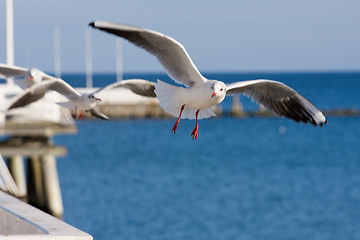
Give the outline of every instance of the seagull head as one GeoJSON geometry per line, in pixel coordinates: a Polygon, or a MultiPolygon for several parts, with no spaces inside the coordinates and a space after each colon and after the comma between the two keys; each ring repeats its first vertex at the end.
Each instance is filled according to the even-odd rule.
{"type": "Polygon", "coordinates": [[[79,105],[81,105],[77,107],[81,108],[86,109],[91,109],[95,107],[101,100],[101,99],[94,96],[94,94],[83,93],[82,95],[81,93],[81,100],[80,98],[79,105]]]}
{"type": "Polygon", "coordinates": [[[215,81],[211,81],[211,98],[216,100],[218,103],[222,102],[226,95],[226,86],[224,82],[213,80],[215,81]]]}
{"type": "Polygon", "coordinates": [[[96,97],[92,94],[89,94],[88,97],[91,101],[96,102],[103,101],[101,99],[96,97]]]}
{"type": "Polygon", "coordinates": [[[25,78],[29,80],[27,82],[28,86],[32,86],[33,84],[38,83],[42,81],[43,72],[38,69],[34,68],[30,68],[25,77],[25,78]]]}

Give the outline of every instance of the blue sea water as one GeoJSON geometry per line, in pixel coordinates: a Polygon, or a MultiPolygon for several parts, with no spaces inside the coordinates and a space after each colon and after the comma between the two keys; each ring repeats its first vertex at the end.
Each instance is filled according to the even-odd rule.
{"type": "MultiPolygon", "coordinates": [[[[177,133],[170,132],[175,119],[136,119],[101,121],[96,120],[78,121],[78,133],[74,135],[61,135],[54,138],[55,144],[67,146],[68,156],[58,159],[58,166],[65,212],[65,221],[89,233],[96,239],[204,239],[208,240],[231,239],[302,239],[360,239],[360,117],[328,117],[329,124],[322,128],[298,123],[282,118],[242,118],[219,117],[199,121],[199,140],[192,140],[190,134],[196,122],[191,120],[181,120],[177,133]]],[[[226,82],[259,78],[270,78],[284,82],[297,90],[322,109],[347,108],[359,108],[360,73],[352,73],[247,75],[246,74],[210,74],[206,77],[222,79],[226,82]]],[[[124,76],[128,78],[143,78],[155,80],[166,75],[150,75],[124,76]]],[[[104,75],[98,79],[110,79],[104,85],[114,80],[114,75],[104,75]]],[[[73,80],[80,76],[68,75],[73,80]]],[[[249,101],[245,107],[254,107],[249,101]]],[[[103,82],[94,82],[102,87],[103,82]]]]}

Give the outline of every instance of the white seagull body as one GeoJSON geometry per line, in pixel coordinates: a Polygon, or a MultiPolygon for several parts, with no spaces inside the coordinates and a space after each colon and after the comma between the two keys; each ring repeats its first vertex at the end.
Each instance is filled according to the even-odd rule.
{"type": "Polygon", "coordinates": [[[258,103],[262,104],[277,114],[297,121],[322,126],[327,121],[323,114],[309,101],[294,90],[282,83],[275,81],[263,79],[238,82],[227,84],[217,80],[209,80],[202,76],[196,67],[183,46],[175,40],[163,34],[154,31],[127,25],[100,21],[95,21],[88,25],[124,38],[135,45],[146,50],[157,58],[163,66],[170,77],[176,82],[187,87],[185,88],[171,85],[158,80],[155,86],[155,92],[161,106],[168,112],[178,118],[172,130],[175,134],[178,125],[181,118],[196,119],[196,125],[192,133],[193,139],[198,137],[198,119],[208,118],[216,114],[209,108],[222,102],[226,95],[239,94],[243,94],[250,97],[258,103]]]}
{"type": "Polygon", "coordinates": [[[6,64],[1,64],[0,62],[0,78],[13,78],[17,77],[24,76],[23,81],[16,81],[16,84],[20,86],[20,87],[24,89],[42,81],[43,80],[48,80],[55,79],[55,78],[47,74],[36,68],[29,68],[29,69],[16,66],[14,66],[6,64]]]}
{"type": "Polygon", "coordinates": [[[95,108],[97,104],[101,99],[95,96],[103,92],[118,87],[122,87],[127,88],[139,95],[151,97],[155,97],[154,88],[154,83],[149,81],[139,79],[127,80],[111,84],[96,91],[89,94],[87,93],[80,93],[62,79],[53,78],[52,80],[44,81],[33,85],[17,96],[7,109],[8,110],[24,106],[36,101],[40,99],[50,90],[56,91],[66,97],[69,101],[57,103],[60,105],[71,109],[75,109],[75,119],[77,116],[77,111],[81,111],[79,119],[82,119],[84,111],[90,111],[91,114],[96,117],[107,120],[107,116],[99,111],[95,108]]]}
{"type": "Polygon", "coordinates": [[[46,81],[39,82],[24,90],[23,92],[16,96],[14,101],[8,106],[7,110],[25,106],[40,99],[45,95],[47,91],[52,90],[57,92],[61,94],[66,97],[69,101],[57,103],[60,105],[69,108],[75,109],[75,113],[74,117],[77,118],[77,111],[81,111],[79,118],[81,119],[83,116],[83,111],[94,110],[94,112],[90,112],[97,117],[104,119],[108,119],[108,117],[99,112],[94,109],[98,101],[101,101],[101,99],[97,98],[92,94],[82,94],[77,91],[71,86],[67,83],[61,79],[52,78],[54,79],[46,81]]]}

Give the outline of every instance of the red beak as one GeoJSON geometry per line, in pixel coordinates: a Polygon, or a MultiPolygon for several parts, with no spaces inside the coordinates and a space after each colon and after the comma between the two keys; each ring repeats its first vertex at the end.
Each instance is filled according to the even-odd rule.
{"type": "Polygon", "coordinates": [[[34,78],[31,74],[30,76],[30,80],[33,80],[34,78]]]}
{"type": "Polygon", "coordinates": [[[218,94],[215,92],[212,93],[212,98],[218,94]]]}
{"type": "Polygon", "coordinates": [[[97,101],[103,101],[99,98],[96,98],[97,101]]]}

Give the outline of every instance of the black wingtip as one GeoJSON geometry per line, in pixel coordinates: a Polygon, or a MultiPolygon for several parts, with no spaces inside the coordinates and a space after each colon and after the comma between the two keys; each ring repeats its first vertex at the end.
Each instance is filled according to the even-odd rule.
{"type": "Polygon", "coordinates": [[[92,21],[88,24],[88,26],[95,27],[95,23],[96,22],[92,21]]]}
{"type": "Polygon", "coordinates": [[[326,118],[325,121],[320,123],[321,124],[317,124],[321,127],[325,126],[323,125],[328,125],[328,122],[326,118]]]}

